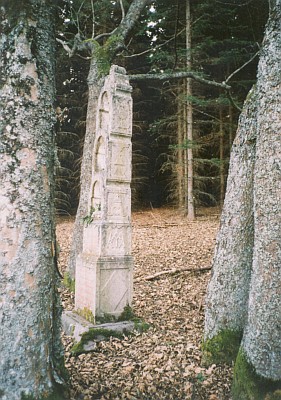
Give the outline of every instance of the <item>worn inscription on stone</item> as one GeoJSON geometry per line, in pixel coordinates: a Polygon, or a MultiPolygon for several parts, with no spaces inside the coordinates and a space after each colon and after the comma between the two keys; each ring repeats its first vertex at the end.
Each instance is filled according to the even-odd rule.
{"type": "Polygon", "coordinates": [[[113,131],[119,134],[131,135],[131,99],[126,97],[117,97],[115,100],[115,108],[119,111],[115,113],[113,115],[113,131]]]}
{"type": "Polygon", "coordinates": [[[110,158],[112,162],[110,166],[109,179],[124,181],[131,181],[131,160],[128,156],[131,152],[131,143],[126,143],[121,142],[109,142],[109,150],[110,158]]]}
{"type": "Polygon", "coordinates": [[[107,211],[108,219],[111,221],[130,222],[131,205],[130,200],[130,191],[125,191],[121,192],[115,191],[108,191],[107,198],[107,211]]]}

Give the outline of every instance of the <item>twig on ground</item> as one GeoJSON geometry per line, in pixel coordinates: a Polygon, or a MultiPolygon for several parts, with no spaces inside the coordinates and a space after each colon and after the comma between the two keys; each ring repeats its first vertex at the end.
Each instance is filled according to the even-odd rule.
{"type": "MultiPolygon", "coordinates": [[[[211,267],[205,267],[203,268],[182,268],[176,269],[176,268],[168,270],[158,272],[152,275],[147,276],[143,278],[143,280],[150,281],[156,279],[161,276],[166,275],[174,274],[184,272],[205,272],[211,270],[211,267]]],[[[140,280],[140,278],[137,280],[136,281],[140,280]]]]}

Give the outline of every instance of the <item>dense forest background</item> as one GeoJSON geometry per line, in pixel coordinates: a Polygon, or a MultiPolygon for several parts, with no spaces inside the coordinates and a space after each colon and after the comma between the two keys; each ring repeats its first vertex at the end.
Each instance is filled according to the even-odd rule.
{"type": "MultiPolygon", "coordinates": [[[[129,74],[168,73],[189,69],[201,77],[219,82],[226,82],[232,87],[230,95],[218,88],[193,81],[187,85],[187,79],[176,80],[172,79],[132,82],[134,106],[133,127],[133,161],[132,202],[133,208],[156,207],[171,205],[185,209],[188,188],[188,158],[192,152],[193,178],[193,195],[195,206],[219,205],[223,202],[230,150],[235,135],[240,109],[249,90],[255,81],[259,47],[261,43],[268,14],[268,4],[266,0],[228,1],[200,0],[196,1],[160,0],[153,4],[135,27],[128,46],[117,57],[114,63],[124,66],[129,74]]],[[[74,44],[78,33],[85,41],[91,40],[93,21],[95,26],[95,35],[112,31],[122,16],[122,9],[118,1],[106,0],[92,2],[70,1],[60,1],[60,11],[57,21],[57,119],[57,141],[58,163],[56,177],[56,207],[59,214],[75,214],[79,199],[79,180],[87,111],[87,77],[90,60],[86,53],[81,52],[69,58],[60,41],[74,44]]],[[[128,5],[125,0],[122,4],[126,9],[128,5]]]]}

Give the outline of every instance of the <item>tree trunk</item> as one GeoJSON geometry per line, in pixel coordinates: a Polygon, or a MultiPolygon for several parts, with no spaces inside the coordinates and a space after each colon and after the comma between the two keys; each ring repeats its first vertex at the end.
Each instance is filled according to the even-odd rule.
{"type": "Polygon", "coordinates": [[[222,208],[223,204],[225,191],[225,185],[224,166],[224,134],[223,117],[223,113],[222,106],[220,106],[219,114],[219,118],[220,122],[219,125],[220,144],[219,148],[220,154],[220,205],[222,208]]]}
{"type": "Polygon", "coordinates": [[[80,185],[80,196],[78,209],[77,211],[68,267],[68,272],[71,279],[75,279],[75,268],[77,256],[82,252],[83,220],[87,213],[88,197],[89,196],[92,168],[92,156],[94,137],[96,130],[96,123],[97,103],[101,88],[103,87],[104,78],[109,72],[111,64],[116,54],[119,50],[124,48],[124,43],[126,38],[137,21],[142,11],[152,0],[133,0],[130,5],[127,13],[113,33],[104,44],[100,45],[95,41],[92,43],[90,68],[88,76],[89,95],[88,100],[88,105],[86,123],[86,132],[83,150],[83,156],[81,170],[80,185]]]}
{"type": "Polygon", "coordinates": [[[86,131],[83,149],[83,155],[81,168],[80,189],[80,195],[79,204],[76,216],[74,228],[73,237],[68,266],[69,277],[73,280],[75,279],[76,257],[82,252],[83,236],[83,218],[88,214],[88,197],[91,189],[90,188],[92,174],[92,170],[91,168],[93,160],[93,146],[96,129],[96,122],[98,99],[104,80],[104,76],[99,74],[99,69],[97,63],[98,59],[93,48],[88,78],[88,91],[89,89],[86,123],[86,131]]]}
{"type": "Polygon", "coordinates": [[[258,70],[257,83],[248,96],[239,122],[238,133],[234,141],[232,153],[225,201],[213,264],[213,273],[208,290],[205,326],[205,341],[203,346],[206,360],[219,361],[228,354],[234,360],[237,354],[235,365],[233,391],[233,398],[239,400],[279,399],[281,386],[281,311],[280,307],[281,299],[280,283],[281,279],[281,181],[280,177],[281,165],[281,123],[280,119],[281,81],[280,77],[281,63],[281,12],[279,0],[271,3],[271,11],[265,34],[258,70]]]}
{"type": "MultiPolygon", "coordinates": [[[[186,82],[187,108],[186,112],[187,120],[187,152],[187,215],[188,219],[193,220],[195,219],[194,201],[193,184],[193,150],[192,146],[193,138],[193,114],[192,103],[190,99],[192,95],[192,83],[191,78],[188,78],[186,82]]],[[[190,0],[186,0],[186,39],[187,61],[187,70],[191,70],[191,21],[190,4],[190,0]]]]}
{"type": "Polygon", "coordinates": [[[2,400],[18,400],[24,398],[47,398],[56,394],[58,399],[63,398],[59,388],[62,382],[59,376],[63,367],[63,354],[60,339],[60,309],[57,290],[58,277],[55,261],[55,234],[53,196],[54,188],[54,129],[55,117],[53,109],[54,95],[54,41],[53,18],[54,12],[51,1],[36,0],[10,4],[1,8],[0,81],[0,219],[0,347],[0,396],[2,400]]]}
{"type": "Polygon", "coordinates": [[[177,120],[177,164],[176,168],[177,174],[177,197],[179,211],[184,209],[184,193],[183,189],[184,173],[183,153],[184,153],[183,145],[184,131],[184,125],[183,127],[184,121],[183,109],[182,96],[182,82],[179,82],[178,87],[178,94],[177,105],[178,109],[177,120]]]}

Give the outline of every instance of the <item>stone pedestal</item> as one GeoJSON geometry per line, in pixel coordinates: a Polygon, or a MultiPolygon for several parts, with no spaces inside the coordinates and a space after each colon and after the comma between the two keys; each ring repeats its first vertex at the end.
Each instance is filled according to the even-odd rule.
{"type": "Polygon", "coordinates": [[[76,268],[75,309],[82,315],[89,320],[108,314],[117,317],[121,314],[125,306],[131,304],[132,298],[132,286],[133,260],[131,254],[131,193],[130,189],[132,152],[131,145],[132,123],[132,109],[131,88],[125,71],[122,67],[113,66],[106,80],[99,99],[97,118],[97,130],[95,138],[92,171],[92,181],[88,204],[88,214],[84,219],[85,224],[83,232],[83,252],[78,256],[76,268]]]}

